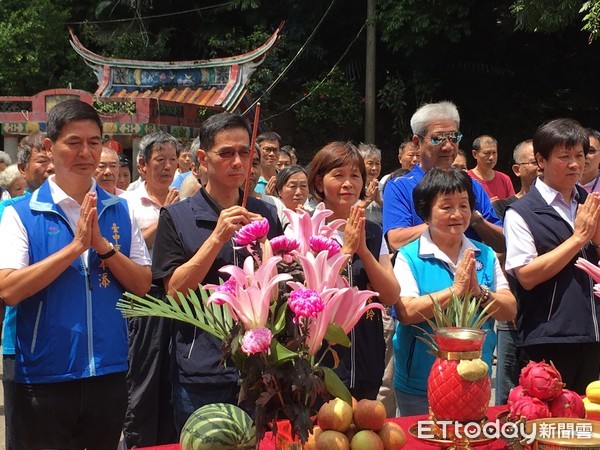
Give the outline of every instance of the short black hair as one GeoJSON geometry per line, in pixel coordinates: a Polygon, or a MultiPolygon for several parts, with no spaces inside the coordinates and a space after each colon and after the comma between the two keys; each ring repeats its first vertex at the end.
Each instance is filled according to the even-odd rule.
{"type": "Polygon", "coordinates": [[[578,121],[568,118],[559,118],[542,124],[537,130],[533,138],[534,154],[540,154],[544,159],[548,159],[553,149],[559,147],[572,148],[582,144],[584,154],[587,154],[589,150],[589,139],[588,134],[578,121]]]}
{"type": "Polygon", "coordinates": [[[418,215],[424,222],[428,222],[430,218],[432,208],[436,198],[440,194],[456,193],[467,192],[471,211],[475,206],[475,197],[473,191],[471,178],[465,171],[452,168],[446,170],[439,168],[431,168],[425,175],[413,191],[413,201],[415,206],[415,210],[418,215]]]}
{"type": "Polygon", "coordinates": [[[130,164],[130,162],[127,156],[123,154],[119,154],[119,163],[120,167],[125,167],[129,168],[130,164]]]}
{"type": "Polygon", "coordinates": [[[98,113],[91,105],[78,99],[71,99],[59,103],[52,108],[48,115],[46,131],[48,139],[54,142],[58,139],[64,125],[72,121],[89,120],[95,122],[98,126],[100,136],[102,133],[102,123],[98,113]]]}
{"type": "Polygon", "coordinates": [[[202,149],[206,151],[211,150],[214,144],[215,135],[227,129],[238,128],[246,129],[250,138],[252,135],[250,125],[241,115],[224,112],[212,116],[202,123],[200,127],[199,134],[202,149]]]}
{"type": "Polygon", "coordinates": [[[308,174],[306,170],[302,166],[296,165],[290,165],[279,171],[276,176],[276,192],[279,194],[291,176],[295,175],[297,173],[304,173],[308,178],[308,174]]]}
{"type": "Polygon", "coordinates": [[[277,133],[272,131],[268,131],[268,132],[261,133],[256,139],[256,143],[259,144],[264,141],[276,141],[281,145],[282,141],[281,136],[277,133]]]}

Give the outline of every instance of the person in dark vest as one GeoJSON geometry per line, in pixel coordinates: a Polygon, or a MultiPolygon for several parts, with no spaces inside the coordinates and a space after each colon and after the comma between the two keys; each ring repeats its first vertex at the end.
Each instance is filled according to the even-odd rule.
{"type": "Polygon", "coordinates": [[[517,344],[521,366],[530,361],[552,361],[561,374],[567,388],[583,394],[588,383],[597,379],[600,372],[600,304],[593,291],[593,281],[585,272],[573,266],[579,256],[597,265],[600,251],[600,194],[588,193],[577,184],[583,170],[589,145],[588,135],[577,121],[570,119],[556,119],[539,127],[533,138],[535,158],[543,174],[534,184],[526,195],[509,206],[505,216],[505,232],[507,245],[506,268],[507,274],[515,279],[519,305],[517,317],[517,344]]]}
{"type": "MultiPolygon", "coordinates": [[[[210,117],[200,127],[200,148],[196,150],[197,159],[206,172],[206,182],[195,195],[161,209],[155,238],[152,269],[155,282],[161,282],[169,295],[175,296],[177,292],[187,293],[191,289],[198,289],[198,284],[219,284],[224,275],[218,270],[228,264],[242,265],[249,252],[232,245],[233,234],[246,224],[264,217],[269,221],[269,238],[282,234],[275,207],[253,197],[248,197],[246,207],[242,206],[243,192],[241,188],[249,171],[250,159],[250,126],[244,118],[236,114],[222,113],[210,117]]],[[[221,364],[221,341],[208,333],[186,323],[175,321],[172,326],[171,347],[171,366],[172,398],[176,430],[180,432],[187,419],[197,409],[206,404],[220,402],[237,404],[238,390],[238,371],[233,363],[221,364]]]]}
{"type": "MultiPolygon", "coordinates": [[[[311,193],[316,200],[324,202],[326,208],[334,212],[327,220],[343,219],[348,220],[342,232],[337,232],[335,237],[342,246],[341,251],[352,256],[343,275],[348,277],[350,284],[361,289],[370,289],[380,293],[379,297],[372,299],[386,305],[394,306],[399,299],[399,286],[394,276],[388,248],[382,235],[382,230],[380,226],[365,219],[365,209],[355,204],[363,197],[366,183],[366,170],[364,161],[357,148],[349,142],[333,142],[320,149],[312,160],[308,178],[311,193]]],[[[368,310],[350,333],[351,349],[335,346],[341,361],[336,371],[357,401],[363,398],[376,399],[384,372],[385,356],[385,345],[381,310],[368,310]]]]}

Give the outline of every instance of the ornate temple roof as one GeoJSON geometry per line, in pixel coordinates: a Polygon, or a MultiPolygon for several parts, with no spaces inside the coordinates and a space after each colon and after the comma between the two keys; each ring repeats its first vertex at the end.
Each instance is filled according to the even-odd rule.
{"type": "Polygon", "coordinates": [[[232,111],[236,108],[246,92],[246,87],[250,77],[261,63],[280,37],[283,22],[263,45],[245,54],[224,58],[170,62],[142,61],[105,57],[94,53],[83,46],[70,28],[71,44],[74,49],[94,71],[98,79],[98,88],[94,95],[100,98],[117,98],[128,99],[151,98],[221,110],[232,111]]]}

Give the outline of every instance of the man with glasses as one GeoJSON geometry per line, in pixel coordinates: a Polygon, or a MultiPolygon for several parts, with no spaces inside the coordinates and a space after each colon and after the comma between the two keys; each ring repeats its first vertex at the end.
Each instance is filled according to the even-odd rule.
{"type": "MultiPolygon", "coordinates": [[[[219,284],[221,278],[227,278],[219,269],[228,264],[241,265],[249,253],[232,245],[232,235],[244,225],[266,217],[270,224],[269,239],[282,233],[275,207],[253,197],[248,197],[246,207],[241,206],[243,195],[241,188],[249,171],[250,159],[250,126],[241,116],[228,113],[222,113],[209,117],[200,128],[200,147],[196,152],[199,162],[206,170],[207,183],[196,194],[161,210],[154,247],[153,264],[153,276],[156,281],[161,281],[169,295],[198,288],[198,284],[214,283],[219,284]]],[[[237,404],[238,386],[238,372],[233,363],[221,364],[221,342],[211,335],[191,325],[175,321],[172,328],[172,398],[176,427],[179,433],[185,422],[194,411],[205,404],[220,402],[237,404]]]]}
{"type": "MultiPolygon", "coordinates": [[[[410,172],[387,183],[384,192],[383,229],[391,248],[395,250],[418,238],[427,227],[416,213],[412,194],[414,189],[423,177],[426,171],[434,167],[449,169],[454,161],[458,150],[458,144],[462,138],[462,134],[459,130],[460,118],[456,107],[453,103],[445,101],[438,103],[427,104],[416,110],[411,119],[411,126],[413,133],[412,141],[419,150],[421,161],[410,172]]],[[[493,210],[488,196],[477,181],[473,181],[473,190],[476,199],[475,208],[471,217],[471,227],[466,231],[467,236],[484,242],[492,247],[496,252],[504,251],[504,240],[500,221],[493,210]]]]}
{"type": "Polygon", "coordinates": [[[271,194],[275,184],[275,177],[277,173],[277,165],[279,161],[281,142],[281,137],[276,133],[271,131],[260,134],[256,139],[256,143],[260,149],[261,155],[261,175],[255,188],[255,192],[262,194],[271,194]]]}
{"type": "Polygon", "coordinates": [[[501,172],[494,170],[498,159],[498,147],[497,140],[491,136],[483,135],[476,138],[473,142],[472,154],[476,161],[476,167],[467,171],[469,176],[481,183],[484,189],[489,196],[492,202],[496,200],[500,200],[514,195],[514,188],[511,180],[509,176],[501,172]]]}
{"type": "Polygon", "coordinates": [[[587,127],[586,131],[589,137],[590,147],[586,157],[585,165],[579,184],[588,192],[600,192],[600,184],[599,180],[600,176],[600,132],[587,127]]]}
{"type": "Polygon", "coordinates": [[[498,217],[503,220],[506,209],[512,203],[526,194],[537,177],[538,170],[538,166],[534,156],[532,139],[529,139],[518,143],[513,152],[513,158],[515,162],[512,166],[513,173],[520,179],[521,185],[520,191],[509,197],[491,202],[498,217]]]}

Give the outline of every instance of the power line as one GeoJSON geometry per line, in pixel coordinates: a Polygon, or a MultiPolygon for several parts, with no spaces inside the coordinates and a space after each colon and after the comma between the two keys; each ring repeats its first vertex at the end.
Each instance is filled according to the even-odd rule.
{"type": "Polygon", "coordinates": [[[154,15],[136,17],[124,19],[117,19],[97,21],[88,21],[68,22],[67,25],[99,24],[117,23],[124,22],[130,22],[136,20],[145,20],[159,18],[170,17],[179,15],[183,15],[195,12],[206,10],[215,9],[230,5],[234,3],[233,1],[229,1],[220,4],[193,9],[184,11],[154,15]]]}
{"type": "Polygon", "coordinates": [[[336,0],[332,0],[329,6],[315,28],[301,47],[297,53],[279,75],[271,84],[241,115],[243,116],[247,114],[261,99],[264,95],[271,91],[280,80],[285,76],[288,71],[304,50],[310,42],[322,24],[329,12],[332,8],[336,0]]]}
{"type": "Polygon", "coordinates": [[[343,53],[330,70],[316,86],[308,93],[292,104],[284,110],[274,114],[266,118],[261,120],[261,122],[266,121],[279,116],[287,112],[311,96],[326,80],[330,76],[341,61],[347,54],[350,49],[359,37],[366,25],[367,21],[365,21],[354,38],[349,44],[343,53]]]}

